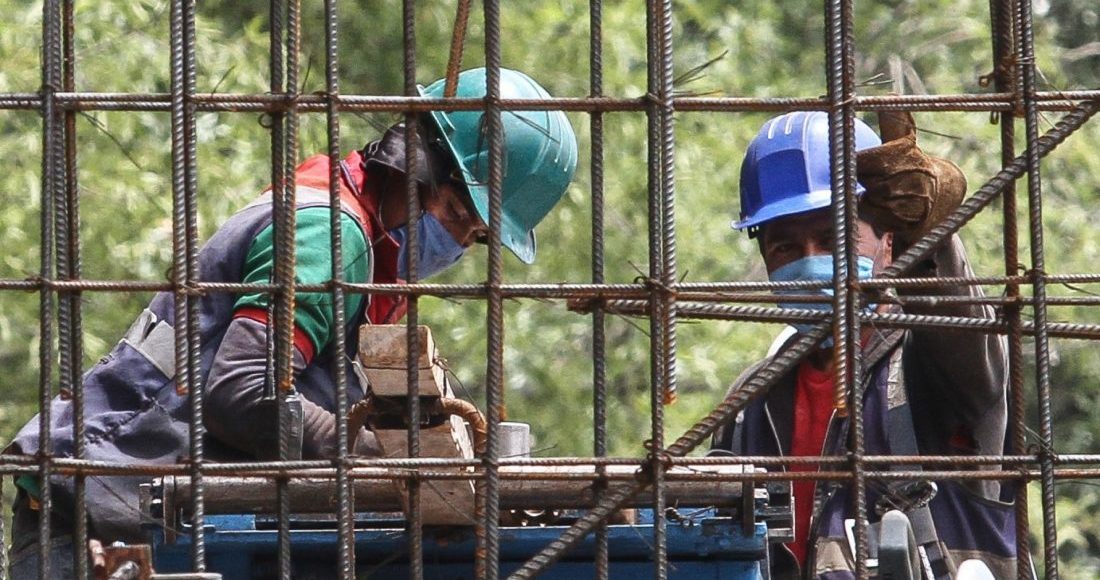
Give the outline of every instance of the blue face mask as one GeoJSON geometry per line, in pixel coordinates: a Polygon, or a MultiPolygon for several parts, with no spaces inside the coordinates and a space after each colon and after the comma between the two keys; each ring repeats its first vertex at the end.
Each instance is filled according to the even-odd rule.
{"type": "MultiPolygon", "coordinates": [[[[769,279],[774,282],[815,281],[824,281],[831,282],[833,277],[833,261],[831,255],[816,255],[802,258],[789,263],[769,273],[769,279]]],[[[832,303],[785,303],[781,302],[777,305],[782,308],[794,308],[828,312],[832,311],[832,303]]],[[[864,256],[857,256],[857,278],[867,279],[872,277],[874,262],[872,258],[864,256]]],[[[778,294],[799,295],[819,293],[826,296],[833,296],[833,289],[830,287],[813,290],[806,289],[777,291],[778,294]]],[[[808,332],[813,323],[791,323],[801,333],[808,332]]],[[[828,348],[833,344],[830,337],[823,343],[822,348],[828,348]]],[[[872,311],[877,305],[869,304],[864,311],[872,311]]]]}
{"type": "MultiPolygon", "coordinates": [[[[462,256],[465,250],[432,214],[424,212],[417,221],[418,237],[418,275],[422,280],[443,271],[455,264],[462,256]]],[[[408,279],[408,225],[406,224],[387,232],[399,243],[398,268],[398,276],[403,279],[408,279]]]]}

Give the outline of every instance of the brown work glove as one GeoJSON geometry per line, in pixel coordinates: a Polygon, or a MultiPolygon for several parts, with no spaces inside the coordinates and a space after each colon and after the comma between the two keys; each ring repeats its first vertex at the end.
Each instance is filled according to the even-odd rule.
{"type": "Polygon", "coordinates": [[[883,111],[879,113],[880,132],[883,142],[880,146],[860,151],[857,155],[857,178],[866,190],[860,202],[861,214],[875,226],[894,233],[897,247],[904,248],[916,241],[958,207],[965,194],[966,180],[961,170],[952,162],[925,154],[916,144],[916,127],[910,112],[883,111]]]}

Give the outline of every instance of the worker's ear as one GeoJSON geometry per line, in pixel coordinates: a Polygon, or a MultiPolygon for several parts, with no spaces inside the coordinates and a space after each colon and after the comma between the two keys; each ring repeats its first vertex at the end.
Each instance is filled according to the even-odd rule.
{"type": "Polygon", "coordinates": [[[882,269],[886,269],[892,265],[894,257],[894,236],[893,232],[886,232],[881,239],[883,260],[882,269]]]}

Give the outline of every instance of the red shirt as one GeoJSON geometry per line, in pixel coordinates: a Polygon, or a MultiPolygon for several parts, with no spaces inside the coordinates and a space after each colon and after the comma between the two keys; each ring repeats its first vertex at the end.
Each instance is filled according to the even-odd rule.
{"type": "MultiPolygon", "coordinates": [[[[796,379],[794,417],[790,456],[821,456],[828,426],[834,409],[834,378],[832,372],[819,370],[807,361],[802,361],[796,379]]],[[[808,549],[810,516],[812,511],[815,481],[809,480],[798,480],[793,483],[793,491],[795,514],[795,540],[786,545],[791,549],[801,566],[805,565],[808,549]]],[[[791,472],[817,471],[816,465],[801,464],[788,467],[791,472]]]]}

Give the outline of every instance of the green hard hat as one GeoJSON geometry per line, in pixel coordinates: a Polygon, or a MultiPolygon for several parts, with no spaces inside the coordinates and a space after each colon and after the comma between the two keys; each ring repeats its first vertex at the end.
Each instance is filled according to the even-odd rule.
{"type": "MultiPolygon", "coordinates": [[[[575,172],[578,151],[574,130],[563,111],[502,111],[501,116],[503,130],[502,243],[526,264],[534,263],[536,251],[534,228],[562,197],[575,172]]],[[[462,174],[473,204],[483,221],[488,224],[489,191],[488,184],[489,145],[483,121],[484,111],[431,111],[431,116],[462,174]]],[[[547,99],[551,96],[539,84],[524,73],[507,69],[500,69],[500,96],[504,99],[547,99]]],[[[455,96],[459,98],[483,98],[486,93],[486,69],[480,68],[460,72],[455,96]]],[[[443,98],[445,81],[441,79],[420,90],[422,97],[443,98]]]]}

